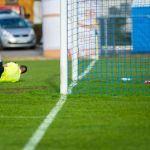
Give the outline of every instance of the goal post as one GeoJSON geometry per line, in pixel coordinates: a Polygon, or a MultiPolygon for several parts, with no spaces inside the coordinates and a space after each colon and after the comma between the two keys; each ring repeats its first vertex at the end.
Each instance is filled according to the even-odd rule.
{"type": "Polygon", "coordinates": [[[60,92],[62,94],[67,94],[68,92],[68,83],[69,85],[68,78],[68,63],[70,60],[71,68],[71,78],[72,82],[78,82],[86,71],[86,68],[91,65],[90,61],[99,59],[100,52],[99,39],[100,41],[99,32],[99,28],[97,18],[99,9],[98,5],[100,4],[99,0],[94,0],[91,5],[90,0],[88,0],[88,4],[87,5],[85,1],[73,0],[61,0],[61,46],[60,67],[61,77],[60,92]],[[68,57],[69,52],[70,53],[70,57],[68,59],[68,57]],[[82,70],[81,72],[81,70],[82,65],[83,66],[82,70]]]}
{"type": "MultiPolygon", "coordinates": [[[[89,61],[94,59],[97,60],[99,59],[99,43],[98,26],[96,18],[97,16],[97,12],[98,6],[94,4],[93,9],[91,8],[90,10],[90,2],[86,7],[84,1],[74,0],[61,0],[61,53],[60,68],[61,76],[60,93],[63,94],[67,94],[68,92],[68,55],[69,49],[71,54],[69,59],[71,60],[71,74],[72,82],[78,82],[80,74],[82,74],[82,72],[78,70],[82,68],[79,68],[79,63],[80,59],[85,59],[86,61],[89,60],[89,61]],[[69,44],[71,44],[70,48],[69,44]]],[[[95,2],[99,0],[94,0],[95,2]]],[[[85,67],[88,67],[88,63],[87,66],[85,67]]],[[[83,72],[85,71],[84,69],[83,72]]]]}
{"type": "Polygon", "coordinates": [[[72,13],[73,11],[72,15],[74,15],[70,17],[71,21],[72,23],[73,21],[73,29],[71,29],[72,31],[73,46],[71,47],[73,47],[72,50],[72,58],[71,56],[72,60],[72,81],[77,81],[78,79],[78,4],[77,0],[73,0],[74,5],[72,5],[72,13]]]}
{"type": "Polygon", "coordinates": [[[67,26],[68,21],[66,20],[68,20],[67,15],[68,17],[67,12],[67,0],[61,0],[61,42],[60,59],[60,93],[64,95],[66,95],[68,92],[68,47],[67,43],[68,43],[67,26]]]}
{"type": "Polygon", "coordinates": [[[142,1],[144,0],[73,0],[61,0],[61,50],[60,65],[61,79],[60,90],[61,94],[66,94],[70,93],[79,94],[92,95],[96,94],[101,95],[149,95],[149,89],[145,86],[144,81],[149,81],[150,77],[150,45],[149,47],[150,34],[146,34],[150,31],[149,27],[150,25],[149,19],[150,11],[150,0],[142,1]]]}

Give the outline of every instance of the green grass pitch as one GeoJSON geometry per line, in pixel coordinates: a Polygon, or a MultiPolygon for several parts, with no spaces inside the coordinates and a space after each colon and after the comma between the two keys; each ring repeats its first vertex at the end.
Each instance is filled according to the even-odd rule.
{"type": "MultiPolygon", "coordinates": [[[[67,100],[64,106],[61,110],[52,124],[48,129],[44,137],[37,146],[36,150],[146,150],[150,149],[150,108],[150,96],[85,96],[69,95],[67,100]]],[[[29,68],[27,74],[23,75],[20,82],[16,83],[1,83],[0,86],[0,150],[18,150],[22,149],[37,128],[49,112],[55,105],[59,98],[59,80],[60,76],[59,69],[59,61],[55,60],[43,61],[19,61],[18,64],[26,64],[29,68]]]]}
{"type": "MultiPolygon", "coordinates": [[[[79,94],[94,95],[117,96],[121,96],[125,95],[132,96],[134,95],[139,96],[145,95],[150,96],[150,90],[149,85],[145,85],[144,82],[150,80],[150,59],[149,55],[140,55],[142,56],[137,55],[121,56],[117,55],[117,56],[102,57],[98,60],[96,62],[94,65],[86,75],[86,76],[81,79],[78,83],[78,87],[77,85],[73,90],[73,93],[76,94],[81,93],[79,94]],[[125,78],[130,79],[127,81],[121,80],[125,78]]],[[[82,59],[78,61],[78,66],[79,74],[83,73],[85,69],[86,70],[87,66],[94,60],[88,59],[82,59]]]]}

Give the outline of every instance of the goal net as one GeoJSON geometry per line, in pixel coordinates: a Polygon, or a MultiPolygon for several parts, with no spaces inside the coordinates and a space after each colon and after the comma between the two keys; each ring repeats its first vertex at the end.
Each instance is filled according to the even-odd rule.
{"type": "Polygon", "coordinates": [[[150,87],[149,83],[150,79],[150,30],[150,0],[80,0],[62,0],[62,16],[61,18],[63,23],[62,28],[63,31],[61,36],[63,44],[62,43],[63,48],[61,56],[61,71],[65,78],[61,78],[61,89],[67,89],[66,93],[90,95],[150,95],[150,87]],[[62,68],[65,64],[67,69],[62,68]]]}

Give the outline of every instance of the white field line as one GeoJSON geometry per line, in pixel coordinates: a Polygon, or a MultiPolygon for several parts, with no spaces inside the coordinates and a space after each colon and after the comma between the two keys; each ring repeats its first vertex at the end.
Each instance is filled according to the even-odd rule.
{"type": "MultiPolygon", "coordinates": [[[[95,64],[97,60],[93,60],[87,67],[85,71],[80,75],[79,74],[78,80],[80,80],[88,74],[95,64]]],[[[68,94],[71,94],[72,93],[72,89],[77,85],[78,81],[72,81],[72,82],[69,87],[68,94]]]]}
{"type": "Polygon", "coordinates": [[[80,80],[85,76],[88,74],[95,64],[97,60],[93,60],[88,66],[84,72],[80,75],[79,75],[78,79],[80,80]]]}
{"type": "MultiPolygon", "coordinates": [[[[49,113],[44,120],[37,129],[31,137],[27,143],[23,148],[22,150],[35,150],[36,147],[39,143],[43,137],[47,130],[50,125],[51,125],[59,111],[60,111],[67,99],[67,96],[65,95],[61,95],[60,99],[58,101],[51,111],[49,113]]],[[[96,62],[96,60],[93,60],[83,73],[79,76],[79,80],[80,80],[89,73],[89,72],[92,68],[96,62]]],[[[72,90],[77,84],[77,82],[72,82],[69,86],[69,87],[68,91],[72,92],[72,90]]]]}
{"type": "Polygon", "coordinates": [[[61,95],[60,99],[59,100],[54,107],[49,113],[44,120],[40,125],[38,128],[29,140],[27,144],[24,146],[23,150],[34,150],[43,137],[46,131],[50,125],[51,125],[57,114],[61,109],[63,105],[67,99],[68,98],[64,95],[61,95]]]}

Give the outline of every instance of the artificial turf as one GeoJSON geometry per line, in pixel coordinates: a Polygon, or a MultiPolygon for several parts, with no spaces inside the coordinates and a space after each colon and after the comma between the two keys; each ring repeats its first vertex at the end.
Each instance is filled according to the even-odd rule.
{"type": "Polygon", "coordinates": [[[71,95],[63,108],[52,125],[48,130],[45,136],[42,140],[37,149],[39,150],[43,149],[62,150],[124,150],[145,150],[150,149],[150,135],[150,120],[149,122],[150,114],[150,105],[149,98],[143,97],[88,97],[84,96],[80,97],[72,97],[71,95]]]}
{"type": "MultiPolygon", "coordinates": [[[[87,67],[90,70],[78,83],[78,86],[75,86],[72,93],[77,94],[92,95],[115,96],[134,96],[132,95],[141,96],[150,96],[150,86],[143,83],[150,80],[150,56],[148,55],[129,55],[125,56],[119,55],[113,55],[115,56],[101,57],[100,57],[90,69],[89,68],[90,64],[96,60],[88,59],[79,59],[78,64],[78,75],[83,74],[87,67]]],[[[71,79],[70,77],[70,81],[71,83],[71,79]]],[[[75,69],[74,72],[76,72],[75,69]]],[[[71,70],[70,73],[71,75],[71,70]]]]}
{"type": "Polygon", "coordinates": [[[28,67],[28,73],[24,74],[19,82],[15,83],[0,83],[0,140],[0,149],[4,150],[5,149],[11,149],[9,150],[17,149],[21,149],[47,114],[50,110],[55,104],[59,97],[59,65],[58,61],[22,61],[18,64],[26,64],[28,67]]]}
{"type": "MultiPolygon", "coordinates": [[[[101,96],[69,95],[64,106],[61,110],[52,124],[48,129],[44,137],[38,145],[36,149],[41,150],[108,150],[145,150],[150,149],[150,143],[149,145],[150,137],[150,96],[101,96]]],[[[59,98],[59,80],[60,76],[59,71],[59,61],[55,60],[45,60],[43,61],[19,61],[18,64],[26,64],[28,67],[28,73],[22,76],[20,82],[14,83],[0,83],[0,150],[17,150],[22,149],[44,118],[57,102],[59,98]]]]}

